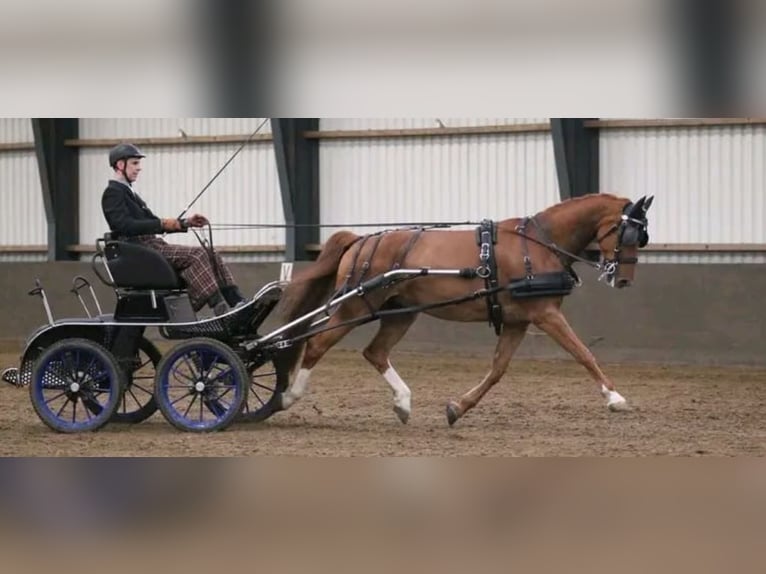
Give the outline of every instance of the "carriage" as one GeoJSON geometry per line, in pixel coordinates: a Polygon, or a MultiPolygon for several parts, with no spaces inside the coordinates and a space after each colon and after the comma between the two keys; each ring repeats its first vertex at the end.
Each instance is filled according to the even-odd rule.
{"type": "Polygon", "coordinates": [[[53,430],[69,433],[96,430],[111,420],[139,423],[159,409],[172,426],[192,433],[222,430],[237,420],[262,421],[301,398],[313,367],[330,348],[356,326],[378,320],[380,330],[363,353],[394,391],[394,411],[404,424],[410,416],[410,390],[391,365],[388,355],[422,311],[450,321],[489,321],[499,335],[492,368],[482,383],[447,405],[447,421],[452,425],[474,407],[503,374],[531,323],[547,333],[588,370],[611,410],[627,410],[626,402],[567,323],[559,307],[579,280],[571,265],[579,260],[598,268],[609,285],[622,288],[631,284],[638,250],[648,242],[646,213],[653,199],[644,197],[636,202],[610,195],[596,195],[560,203],[532,217],[494,222],[487,220],[471,231],[416,228],[363,236],[341,231],[330,237],[316,262],[307,269],[298,283],[269,282],[248,303],[219,317],[197,318],[182,281],[163,256],[152,249],[107,235],[98,241],[92,267],[98,278],[116,291],[117,301],[113,314],[103,314],[92,285],[83,277],[75,277],[72,290],[84,307],[87,318],[54,321],[44,290],[39,284],[29,294],[41,296],[49,321],[29,337],[18,369],[4,374],[3,379],[28,388],[38,416],[53,430]],[[280,302],[287,323],[266,334],[259,333],[266,319],[280,302]],[[165,340],[179,341],[163,356],[144,333],[154,326],[165,340]],[[594,239],[602,255],[601,265],[579,256],[594,239]],[[87,288],[97,311],[92,314],[81,293],[87,288]]]}
{"type": "Polygon", "coordinates": [[[86,317],[54,320],[44,288],[39,282],[28,294],[41,297],[49,322],[35,330],[28,338],[18,368],[5,370],[5,381],[29,388],[31,401],[39,418],[55,431],[68,433],[97,430],[110,421],[140,424],[158,410],[178,429],[201,432],[223,429],[236,420],[260,421],[271,415],[278,393],[287,386],[287,372],[280,367],[273,345],[244,345],[258,337],[258,330],[279,301],[284,282],[268,283],[247,303],[220,316],[199,319],[190,305],[184,282],[163,256],[150,248],[106,235],[98,240],[92,263],[94,274],[117,294],[114,312],[104,314],[94,289],[86,277],[75,276],[71,290],[81,303],[86,317]],[[164,356],[145,333],[155,327],[164,340],[177,342],[164,356]]]}

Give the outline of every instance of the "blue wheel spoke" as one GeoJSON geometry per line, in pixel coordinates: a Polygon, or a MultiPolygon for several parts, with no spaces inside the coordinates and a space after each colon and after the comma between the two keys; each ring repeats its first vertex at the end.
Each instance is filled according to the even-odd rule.
{"type": "Polygon", "coordinates": [[[90,413],[90,410],[85,402],[84,397],[81,397],[82,403],[83,401],[83,406],[87,417],[89,421],[93,418],[90,413]]]}
{"type": "Polygon", "coordinates": [[[72,361],[72,357],[71,353],[64,352],[60,361],[62,371],[61,375],[66,379],[67,375],[66,371],[68,371],[68,377],[69,381],[77,382],[77,371],[75,366],[72,361]]]}
{"type": "Polygon", "coordinates": [[[60,393],[50,398],[44,398],[44,403],[46,406],[50,403],[63,396],[66,395],[66,391],[61,391],[60,393]]]}
{"type": "Polygon", "coordinates": [[[56,414],[57,418],[61,418],[61,416],[66,406],[68,405],[70,401],[68,397],[67,397],[64,403],[56,414]]]}
{"type": "Polygon", "coordinates": [[[94,384],[98,384],[104,379],[109,379],[109,373],[105,370],[99,372],[91,375],[89,371],[85,371],[82,383],[83,384],[89,383],[94,384]]]}
{"type": "Polygon", "coordinates": [[[189,413],[191,409],[194,405],[198,397],[198,395],[194,394],[192,399],[183,415],[184,418],[187,418],[189,413]]]}
{"type": "Polygon", "coordinates": [[[207,383],[210,384],[214,383],[218,380],[224,376],[229,374],[233,372],[232,368],[227,369],[229,370],[219,372],[219,373],[212,378],[210,378],[206,379],[207,383]]]}
{"type": "Polygon", "coordinates": [[[193,383],[196,382],[194,377],[192,376],[187,375],[179,371],[179,367],[176,363],[171,370],[173,375],[177,378],[185,379],[186,380],[193,383]]]}
{"type": "Polygon", "coordinates": [[[190,392],[187,392],[186,394],[170,402],[170,406],[174,406],[179,402],[190,396],[194,396],[194,393],[190,392]]]}
{"type": "Polygon", "coordinates": [[[219,389],[223,391],[221,392],[216,397],[215,395],[215,400],[219,400],[223,398],[227,395],[233,390],[236,389],[236,386],[229,386],[227,387],[217,387],[217,391],[219,389]]]}
{"type": "Polygon", "coordinates": [[[88,412],[93,412],[96,416],[100,415],[104,408],[98,400],[92,391],[88,390],[83,392],[83,396],[81,397],[83,404],[88,412]]]}
{"type": "MultiPolygon", "coordinates": [[[[97,361],[97,357],[92,357],[90,362],[87,367],[81,370],[82,374],[82,378],[77,382],[83,383],[87,378],[94,379],[94,377],[90,375],[91,369],[97,361]]],[[[80,365],[79,358],[79,351],[78,353],[78,360],[77,364],[80,365]]]]}
{"type": "Polygon", "coordinates": [[[194,376],[198,373],[197,372],[198,369],[194,366],[193,362],[191,363],[189,362],[189,358],[187,355],[183,355],[180,357],[187,366],[192,374],[190,380],[193,380],[194,376]]]}

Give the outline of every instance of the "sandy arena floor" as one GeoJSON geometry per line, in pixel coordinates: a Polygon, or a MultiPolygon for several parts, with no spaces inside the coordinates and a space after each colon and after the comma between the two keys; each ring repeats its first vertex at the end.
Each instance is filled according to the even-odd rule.
{"type": "MultiPolygon", "coordinates": [[[[279,413],[261,425],[239,424],[214,435],[191,435],[174,430],[158,413],[137,427],[109,424],[99,432],[72,436],[56,434],[43,425],[32,409],[27,390],[0,384],[0,456],[224,456],[275,455],[334,456],[467,455],[522,456],[766,455],[766,369],[721,368],[633,364],[608,364],[603,366],[635,409],[627,414],[610,413],[583,368],[570,361],[513,361],[508,374],[487,396],[481,404],[450,429],[445,421],[445,405],[479,382],[488,368],[490,356],[400,353],[393,357],[395,367],[413,391],[413,414],[408,426],[401,425],[392,410],[392,397],[386,384],[357,352],[332,351],[316,369],[306,398],[287,413],[279,413]]],[[[0,355],[0,367],[15,364],[16,355],[0,355]]]]}

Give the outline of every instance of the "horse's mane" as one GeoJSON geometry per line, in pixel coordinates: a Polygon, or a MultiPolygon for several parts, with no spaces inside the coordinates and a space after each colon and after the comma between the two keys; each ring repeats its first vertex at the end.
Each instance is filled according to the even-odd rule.
{"type": "Polygon", "coordinates": [[[622,203],[629,202],[629,200],[610,193],[595,193],[565,200],[559,203],[545,209],[540,213],[547,213],[551,214],[564,209],[569,209],[574,205],[578,205],[582,203],[588,203],[597,199],[600,200],[618,201],[622,203]]]}

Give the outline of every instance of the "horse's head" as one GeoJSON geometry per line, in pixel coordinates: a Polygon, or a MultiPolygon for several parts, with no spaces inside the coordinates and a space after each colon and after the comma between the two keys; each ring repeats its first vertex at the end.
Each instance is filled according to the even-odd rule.
{"type": "Polygon", "coordinates": [[[638,261],[638,249],[647,245],[649,239],[647,213],[653,201],[653,195],[648,198],[644,196],[636,202],[625,205],[620,213],[615,213],[613,217],[605,218],[598,231],[597,238],[602,257],[603,277],[611,287],[623,288],[630,286],[633,281],[636,265],[638,261]]]}

